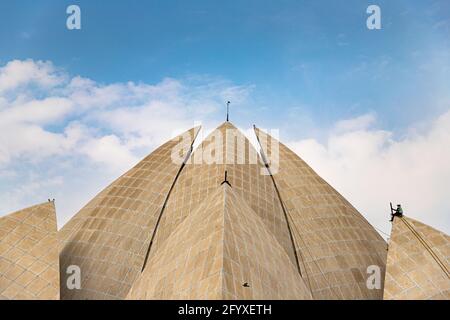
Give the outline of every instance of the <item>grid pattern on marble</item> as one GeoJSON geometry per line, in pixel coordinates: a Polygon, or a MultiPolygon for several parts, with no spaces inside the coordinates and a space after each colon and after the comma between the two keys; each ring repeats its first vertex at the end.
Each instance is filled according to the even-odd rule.
{"type": "Polygon", "coordinates": [[[59,300],[59,267],[57,233],[56,215],[53,201],[13,213],[0,219],[0,300],[59,300]]]}
{"type": "Polygon", "coordinates": [[[244,199],[263,221],[285,250],[291,260],[295,262],[293,245],[288,233],[287,224],[278,198],[270,177],[261,173],[261,169],[264,168],[256,151],[245,136],[234,126],[230,122],[225,122],[209,135],[191,157],[191,162],[185,167],[173,191],[161,220],[161,222],[151,251],[157,251],[174,230],[200,203],[204,198],[216,190],[217,186],[223,182],[225,170],[228,174],[228,179],[234,190],[244,199]],[[202,161],[202,154],[212,154],[216,159],[223,160],[225,164],[202,161]],[[217,140],[218,142],[218,150],[212,151],[217,140]],[[234,139],[235,135],[242,144],[237,143],[234,139]],[[233,165],[229,159],[235,160],[233,165]]]}
{"type": "Polygon", "coordinates": [[[439,258],[444,264],[448,270],[450,266],[450,237],[446,234],[431,227],[414,219],[410,218],[404,217],[405,220],[410,223],[414,229],[418,232],[420,236],[426,240],[427,244],[431,247],[433,251],[439,258]]]}
{"type": "Polygon", "coordinates": [[[141,271],[153,231],[164,202],[177,174],[182,164],[172,162],[172,150],[181,144],[184,151],[189,150],[194,140],[199,128],[194,128],[164,144],[101,192],[65,225],[59,233],[61,244],[60,252],[61,270],[61,299],[121,299],[125,298],[131,286],[141,271]],[[69,290],[65,284],[67,275],[65,271],[69,265],[80,266],[82,278],[80,290],[69,290]]]}
{"type": "Polygon", "coordinates": [[[438,263],[434,260],[433,256],[409,228],[406,223],[409,223],[449,271],[450,267],[449,265],[450,249],[450,237],[439,231],[417,221],[406,217],[400,218],[396,217],[394,220],[390,239],[386,271],[384,299],[389,300],[401,300],[450,299],[450,280],[444,271],[440,268],[438,263]]]}
{"type": "Polygon", "coordinates": [[[258,300],[283,300],[287,299],[302,300],[312,299],[311,294],[300,275],[296,266],[289,258],[285,251],[256,213],[251,209],[243,198],[231,188],[225,185],[224,240],[223,295],[224,299],[239,300],[245,299],[258,300]]]}
{"type": "Polygon", "coordinates": [[[310,293],[285,251],[258,216],[232,188],[225,184],[216,188],[174,231],[156,254],[152,255],[146,268],[129,293],[128,299],[134,300],[141,299],[311,299],[310,293]],[[246,281],[250,287],[242,286],[246,281]]]}
{"type": "MultiPolygon", "coordinates": [[[[366,285],[367,273],[367,267],[373,265],[380,266],[384,278],[386,255],[386,243],[376,231],[349,202],[345,199],[293,152],[279,142],[257,128],[255,131],[263,146],[266,141],[278,143],[279,153],[278,171],[274,175],[274,180],[277,185],[286,210],[294,237],[305,280],[311,289],[315,299],[382,299],[382,290],[369,290],[366,285]]],[[[268,143],[268,147],[263,150],[269,160],[272,155],[272,144],[268,143]]]]}
{"type": "Polygon", "coordinates": [[[224,196],[220,188],[216,187],[215,191],[209,194],[204,200],[183,222],[179,224],[171,235],[165,242],[157,254],[151,254],[146,267],[131,289],[127,298],[131,300],[188,299],[222,299],[223,234],[223,219],[224,196]]]}

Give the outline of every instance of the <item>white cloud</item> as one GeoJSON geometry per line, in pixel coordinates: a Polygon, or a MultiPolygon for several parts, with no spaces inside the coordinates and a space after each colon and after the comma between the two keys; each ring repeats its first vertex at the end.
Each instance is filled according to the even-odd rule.
{"type": "MultiPolygon", "coordinates": [[[[225,100],[231,100],[234,107],[248,100],[253,87],[236,85],[222,79],[198,77],[181,80],[168,78],[156,84],[128,83],[101,84],[93,80],[77,76],[72,78],[55,68],[51,62],[11,61],[0,69],[0,213],[6,213],[56,197],[59,217],[59,226],[63,224],[91,198],[118,176],[153,149],[177,133],[193,126],[198,119],[203,119],[205,134],[222,120],[225,100]]],[[[376,117],[373,113],[337,122],[332,128],[326,143],[321,143],[314,139],[295,141],[288,144],[346,197],[375,225],[389,232],[388,215],[388,201],[403,203],[407,214],[448,232],[450,228],[448,191],[450,187],[450,112],[446,112],[425,131],[411,130],[408,136],[398,139],[393,132],[377,129],[376,117]]],[[[248,136],[254,143],[254,136],[251,132],[248,136]]]]}
{"type": "Polygon", "coordinates": [[[0,166],[4,166],[15,159],[21,157],[27,157],[29,161],[34,161],[41,160],[46,157],[61,153],[67,150],[67,144],[66,137],[62,134],[56,134],[45,130],[41,127],[36,125],[14,124],[9,125],[2,125],[0,129],[0,166]]]}
{"type": "Polygon", "coordinates": [[[116,135],[109,135],[108,136],[104,136],[98,139],[91,139],[82,147],[81,152],[89,156],[93,161],[107,165],[118,171],[128,170],[130,168],[138,161],[137,157],[133,155],[126,145],[124,145],[116,135]]]}
{"type": "MultiPolygon", "coordinates": [[[[47,188],[48,189],[55,187],[59,188],[63,185],[64,181],[63,176],[57,176],[45,179],[39,179],[36,175],[32,175],[29,180],[26,184],[18,185],[15,189],[8,190],[1,195],[0,198],[2,201],[4,207],[9,205],[13,206],[20,202],[25,195],[31,197],[42,196],[42,190],[47,188]]],[[[39,201],[42,202],[48,200],[43,198],[39,201]]]]}
{"type": "Polygon", "coordinates": [[[56,97],[51,97],[41,100],[32,100],[24,103],[18,102],[20,103],[15,102],[9,107],[0,112],[0,124],[17,123],[25,123],[44,124],[53,122],[61,119],[71,111],[73,104],[69,99],[56,97]]]}
{"type": "Polygon", "coordinates": [[[223,105],[227,98],[244,101],[252,87],[238,86],[225,80],[208,77],[198,77],[179,80],[168,78],[156,84],[136,83],[132,82],[104,84],[79,76],[71,77],[48,62],[28,60],[23,61],[15,60],[0,68],[0,214],[10,212],[52,198],[57,199],[60,226],[100,190],[153,149],[176,134],[194,126],[196,120],[201,119],[207,123],[223,105]],[[53,181],[62,181],[58,186],[53,181]]]}
{"type": "Polygon", "coordinates": [[[64,79],[61,75],[54,67],[52,63],[48,62],[28,60],[23,61],[19,60],[13,60],[0,69],[0,93],[15,89],[18,87],[33,84],[40,87],[47,88],[53,87],[59,84],[64,79]]]}
{"type": "MultiPolygon", "coordinates": [[[[325,179],[339,191],[375,225],[389,233],[390,227],[388,222],[390,201],[403,204],[406,214],[422,221],[448,233],[450,229],[450,201],[448,196],[450,188],[450,110],[433,122],[428,129],[420,133],[410,133],[407,137],[395,138],[394,133],[374,128],[375,118],[373,114],[339,122],[331,132],[325,144],[313,139],[292,142],[287,144],[315,169],[325,179]]],[[[412,128],[411,132],[418,132],[412,128]]]]}
{"type": "Polygon", "coordinates": [[[367,114],[352,119],[348,119],[342,120],[336,123],[335,128],[336,131],[341,132],[360,130],[369,128],[371,125],[375,123],[376,119],[375,115],[373,114],[367,114]]]}

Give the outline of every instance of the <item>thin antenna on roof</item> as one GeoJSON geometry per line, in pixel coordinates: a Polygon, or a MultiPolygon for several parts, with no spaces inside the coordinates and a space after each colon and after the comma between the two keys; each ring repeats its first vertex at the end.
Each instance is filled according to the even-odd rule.
{"type": "Polygon", "coordinates": [[[226,121],[229,122],[229,106],[231,102],[229,100],[227,103],[227,116],[226,121]]]}

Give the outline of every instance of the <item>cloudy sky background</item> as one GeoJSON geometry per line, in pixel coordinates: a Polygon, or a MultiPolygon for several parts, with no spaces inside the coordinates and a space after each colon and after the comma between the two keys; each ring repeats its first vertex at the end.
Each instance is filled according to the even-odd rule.
{"type": "Polygon", "coordinates": [[[382,10],[382,31],[369,31],[366,27],[366,7],[375,2],[349,1],[344,5],[329,1],[244,1],[239,3],[212,1],[108,1],[30,1],[22,0],[0,4],[0,204],[0,215],[56,197],[60,227],[99,191],[164,141],[200,122],[210,131],[224,120],[224,102],[232,100],[232,121],[250,135],[253,123],[264,129],[280,129],[280,139],[294,150],[336,188],[380,230],[390,233],[388,202],[402,203],[407,215],[450,233],[450,3],[446,1],[376,1],[382,10]],[[67,5],[75,3],[82,8],[82,31],[70,31],[65,28],[67,5]]]}

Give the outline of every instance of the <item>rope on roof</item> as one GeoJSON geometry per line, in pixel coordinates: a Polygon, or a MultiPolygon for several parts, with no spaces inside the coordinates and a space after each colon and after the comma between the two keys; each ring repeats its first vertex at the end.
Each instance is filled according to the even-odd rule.
{"type": "Polygon", "coordinates": [[[424,238],[415,229],[407,220],[402,217],[397,217],[400,218],[403,222],[413,234],[425,248],[430,254],[435,261],[444,272],[450,280],[450,274],[447,268],[443,262],[442,262],[434,251],[424,238]]]}

